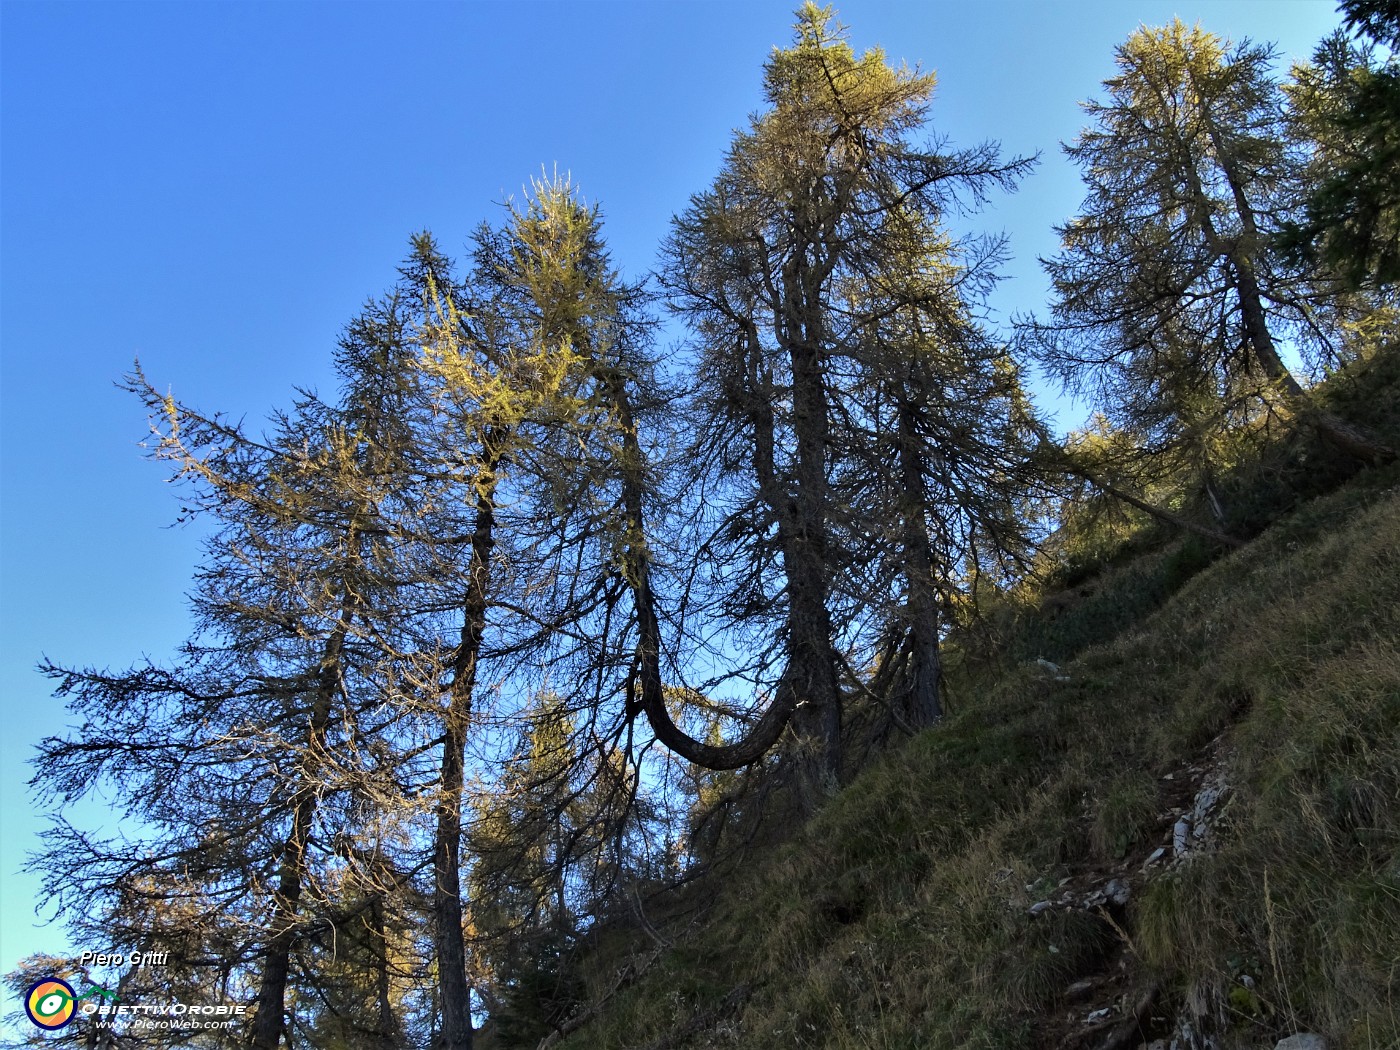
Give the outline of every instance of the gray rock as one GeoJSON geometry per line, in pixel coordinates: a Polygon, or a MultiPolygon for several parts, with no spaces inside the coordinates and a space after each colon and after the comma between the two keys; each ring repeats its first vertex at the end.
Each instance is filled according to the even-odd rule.
{"type": "Polygon", "coordinates": [[[1064,994],[1065,998],[1070,999],[1078,998],[1087,994],[1095,988],[1099,982],[1094,978],[1085,978],[1075,982],[1068,987],[1064,994]]]}
{"type": "Polygon", "coordinates": [[[1120,879],[1112,879],[1104,889],[1104,895],[1119,906],[1126,905],[1130,895],[1130,887],[1126,882],[1120,879]]]}
{"type": "Polygon", "coordinates": [[[1033,916],[1041,914],[1052,906],[1052,902],[1048,900],[1042,900],[1032,905],[1029,910],[1029,914],[1033,916]]]}
{"type": "Polygon", "coordinates": [[[1199,829],[1203,830],[1208,818],[1214,810],[1224,794],[1226,787],[1223,782],[1209,783],[1202,787],[1195,800],[1192,816],[1194,825],[1199,829]]]}
{"type": "Polygon", "coordinates": [[[1178,857],[1182,856],[1188,851],[1191,828],[1190,822],[1186,817],[1182,817],[1176,823],[1173,830],[1173,852],[1178,857]]]}
{"type": "Polygon", "coordinates": [[[1276,1045],[1274,1050],[1327,1050],[1327,1043],[1322,1036],[1309,1033],[1298,1033],[1280,1041],[1276,1045]]]}

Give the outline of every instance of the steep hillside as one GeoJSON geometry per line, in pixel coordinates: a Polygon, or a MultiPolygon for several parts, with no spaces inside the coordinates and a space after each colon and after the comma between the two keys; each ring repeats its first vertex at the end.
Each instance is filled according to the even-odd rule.
{"type": "Polygon", "coordinates": [[[1020,624],[999,668],[963,672],[953,691],[953,715],[869,768],[793,840],[729,881],[717,904],[697,922],[631,943],[594,956],[588,992],[607,1003],[561,1046],[584,1047],[1126,1047],[1212,1035],[1220,1046],[1268,1047],[1293,1032],[1321,1032],[1332,1049],[1400,1047],[1400,469],[1366,471],[1344,488],[1302,503],[1244,547],[1214,561],[1178,541],[1101,574],[1020,624]],[[1057,645],[1058,670],[1026,652],[1031,645],[1057,645]]]}

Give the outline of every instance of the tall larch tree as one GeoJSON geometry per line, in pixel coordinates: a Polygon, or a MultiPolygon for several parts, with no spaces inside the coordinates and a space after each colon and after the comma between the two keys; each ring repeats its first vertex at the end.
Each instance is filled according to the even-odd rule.
{"type": "Polygon", "coordinates": [[[1053,322],[1033,329],[1041,358],[1071,386],[1097,395],[1127,427],[1141,426],[1149,416],[1180,437],[1196,422],[1177,408],[1208,390],[1215,399],[1217,427],[1248,400],[1255,414],[1283,407],[1311,423],[1327,441],[1368,462],[1393,458],[1393,451],[1312,403],[1307,387],[1285,362],[1283,344],[1292,342],[1315,367],[1341,359],[1344,332],[1334,322],[1337,288],[1278,252],[1279,230],[1301,195],[1306,158],[1285,121],[1282,92],[1271,74],[1272,50],[1246,41],[1236,45],[1178,20],[1163,28],[1142,28],[1116,49],[1117,75],[1105,81],[1106,98],[1084,104],[1091,123],[1065,151],[1080,165],[1088,191],[1080,215],[1058,229],[1063,249],[1044,263],[1054,285],[1053,322]]]}
{"type": "Polygon", "coordinates": [[[379,508],[392,503],[399,488],[364,472],[365,430],[346,428],[360,416],[305,400],[265,438],[189,408],[154,390],[138,373],[130,381],[156,420],[155,453],[188,482],[185,513],[207,515],[222,526],[209,539],[192,601],[198,629],[171,667],[149,664],[119,673],[44,666],[85,719],[80,730],[42,743],[35,787],[73,797],[110,784],[127,799],[126,814],[138,822],[128,839],[96,840],[62,824],[53,831],[45,870],[64,884],[106,905],[95,910],[131,948],[168,950],[174,965],[256,987],[249,1041],[271,1050],[285,1039],[287,994],[296,956],[306,939],[350,916],[323,890],[328,878],[354,885],[357,873],[344,865],[338,843],[347,837],[375,838],[357,820],[397,792],[391,749],[396,719],[378,689],[384,639],[400,630],[391,621],[401,569],[384,540],[379,508]],[[378,709],[373,740],[361,735],[365,708],[378,709]]]}
{"type": "MultiPolygon", "coordinates": [[[[600,533],[588,524],[591,493],[569,465],[590,436],[588,393],[580,384],[590,371],[571,331],[561,330],[553,311],[571,301],[568,283],[584,264],[538,220],[559,187],[541,182],[498,230],[484,225],[476,234],[473,273],[461,289],[440,277],[428,281],[428,318],[421,330],[424,372],[432,378],[437,417],[433,439],[442,466],[459,481],[470,520],[455,598],[461,614],[459,635],[446,668],[435,846],[434,925],[444,1050],[463,1050],[471,1045],[470,992],[466,956],[463,847],[469,729],[479,716],[483,667],[494,659],[512,691],[529,691],[553,660],[572,667],[598,648],[592,630],[600,606],[607,606],[606,559],[599,571],[600,533]]],[[[595,660],[579,681],[607,680],[608,667],[595,660]]],[[[451,542],[438,543],[449,566],[451,542]]],[[[444,594],[455,593],[449,579],[444,594]]]]}
{"type": "MultiPolygon", "coordinates": [[[[728,497],[723,520],[697,547],[716,560],[723,598],[715,608],[735,624],[770,632],[782,639],[774,661],[759,660],[750,674],[769,706],[749,737],[755,750],[766,750],[790,718],[801,794],[810,809],[835,788],[841,774],[842,678],[850,624],[861,624],[864,612],[839,583],[863,557],[848,541],[876,531],[832,484],[839,464],[851,458],[872,421],[851,418],[852,391],[895,379],[908,364],[890,345],[874,353],[878,313],[926,315],[947,309],[948,281],[906,282],[895,276],[927,267],[932,243],[942,237],[941,266],[970,246],[952,244],[941,228],[941,215],[955,200],[976,201],[993,186],[1009,187],[1029,162],[1001,160],[991,145],[955,153],[917,145],[911,137],[925,125],[934,75],[890,66],[878,49],[857,57],[829,12],[809,3],[799,13],[794,46],[775,52],[764,67],[765,110],[735,137],[719,177],[675,220],[665,251],[664,286],[695,334],[700,407],[694,458],[743,481],[711,478],[712,490],[728,497]]],[[[919,602],[924,574],[913,550],[909,564],[921,581],[911,594],[919,602]]],[[[910,436],[910,449],[921,458],[931,449],[910,436]]]]}

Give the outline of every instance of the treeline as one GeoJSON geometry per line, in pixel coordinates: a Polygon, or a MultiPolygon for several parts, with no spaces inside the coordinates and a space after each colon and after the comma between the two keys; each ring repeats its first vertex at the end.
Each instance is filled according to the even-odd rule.
{"type": "MultiPolygon", "coordinates": [[[[138,369],[126,380],[152,417],[152,452],[182,485],[182,515],[211,525],[192,595],[193,633],[174,661],[114,671],[43,664],[81,727],[42,742],[33,784],[44,801],[108,797],[122,824],[107,836],[57,819],[35,864],[80,941],[168,954],[169,965],[120,975],[122,999],[251,1002],[246,1031],[188,1035],[191,1045],[467,1048],[486,1014],[500,1043],[531,1046],[580,1010],[570,955],[611,921],[664,941],[645,915],[644,891],[704,872],[734,822],[790,824],[819,807],[872,751],[943,717],[942,646],[985,596],[1025,580],[1049,537],[1092,499],[1111,499],[1224,544],[1237,540],[1216,483],[1254,439],[1276,427],[1309,427],[1357,465],[1394,459],[1386,442],[1316,405],[1311,380],[1394,343],[1400,211],[1400,70],[1361,37],[1400,45],[1400,13],[1383,0],[1350,0],[1348,26],[1280,84],[1268,49],[1178,24],[1134,33],[1070,153],[1082,167],[1089,194],[1047,267],[1056,294],[1046,317],[1021,319],[1007,341],[983,321],[1003,242],[953,236],[946,222],[1028,175],[1032,159],[923,143],[934,76],[854,52],[828,10],[802,8],[793,44],[765,64],[765,110],[735,135],[718,177],[675,218],[653,281],[629,284],[610,264],[598,213],[567,180],[542,180],[456,264],[421,233],[393,286],[347,325],[336,349],[336,398],[303,392],[260,434],[160,393],[138,369]],[[1027,364],[1040,361],[1100,408],[1095,424],[1064,442],[1053,439],[1022,386],[1027,364]],[[659,361],[652,338],[662,306],[685,321],[688,346],[659,361]]],[[[136,1036],[80,1021],[58,1041],[120,1047],[136,1036]]],[[[35,957],[10,979],[19,988],[70,963],[35,957]]]]}

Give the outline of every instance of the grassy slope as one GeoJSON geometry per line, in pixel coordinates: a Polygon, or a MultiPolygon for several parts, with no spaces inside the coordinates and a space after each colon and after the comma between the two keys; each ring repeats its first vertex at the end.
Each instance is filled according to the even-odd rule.
{"type": "Polygon", "coordinates": [[[1100,578],[1091,596],[1059,611],[1053,631],[1038,622],[1036,639],[1075,638],[1060,681],[1024,658],[964,688],[954,717],[870,767],[797,837],[732,885],[705,924],[689,932],[566,1047],[989,1047],[1101,1045],[1119,1019],[1160,989],[1128,1046],[1162,1034],[1187,1002],[1249,1047],[1300,1029],[1323,1032],[1340,1048],[1400,1047],[1400,470],[1392,466],[1300,506],[1244,548],[1204,568],[1176,547],[1149,554],[1100,578]],[[1144,863],[1212,772],[1228,780],[1208,849],[1182,864],[1144,863]],[[1085,895],[1115,876],[1132,887],[1127,908],[1083,908],[1085,895]],[[1071,905],[1029,914],[1032,903],[1073,894],[1071,905]],[[1097,1007],[1113,1011],[1088,1037],[1083,1019],[1097,1007]]]}

